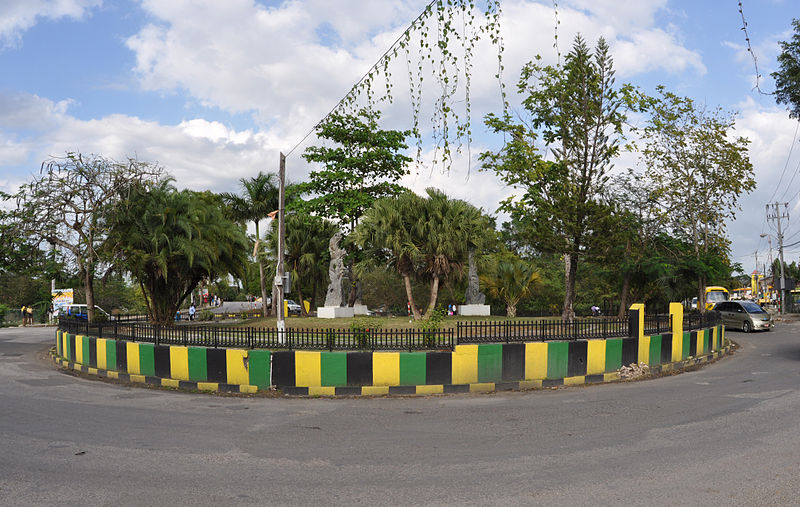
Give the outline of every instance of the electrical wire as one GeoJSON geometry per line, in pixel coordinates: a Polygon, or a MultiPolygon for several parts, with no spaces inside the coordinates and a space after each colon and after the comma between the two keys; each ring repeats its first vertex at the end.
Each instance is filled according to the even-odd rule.
{"type": "MultiPolygon", "coordinates": [[[[800,130],[800,120],[798,120],[790,148],[789,153],[780,178],[775,190],[769,200],[771,202],[774,198],[781,186],[782,181],[784,177],[789,164],[790,159],[792,154],[794,145],[797,138],[798,130],[800,130]]],[[[788,185],[784,192],[784,196],[788,189],[788,185]]],[[[792,180],[793,182],[794,177],[793,175],[792,180]]],[[[797,167],[800,169],[800,166],[797,167]]]]}

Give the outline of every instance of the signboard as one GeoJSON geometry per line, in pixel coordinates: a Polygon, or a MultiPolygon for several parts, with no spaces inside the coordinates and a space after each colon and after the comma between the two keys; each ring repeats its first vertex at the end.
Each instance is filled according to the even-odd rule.
{"type": "Polygon", "coordinates": [[[73,304],[74,302],[73,298],[74,294],[74,290],[71,288],[67,289],[54,289],[51,293],[52,299],[52,303],[54,311],[58,311],[65,306],[73,304]]]}

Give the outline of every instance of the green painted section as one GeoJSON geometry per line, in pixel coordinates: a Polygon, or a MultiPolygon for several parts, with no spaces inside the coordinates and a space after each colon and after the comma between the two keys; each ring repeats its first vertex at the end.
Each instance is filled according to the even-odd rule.
{"type": "Polygon", "coordinates": [[[347,386],[347,352],[320,352],[321,386],[347,386]]]}
{"type": "Polygon", "coordinates": [[[88,366],[90,365],[90,352],[89,347],[90,341],[88,336],[82,336],[82,356],[79,361],[82,364],[88,366]]]}
{"type": "Polygon", "coordinates": [[[107,369],[113,371],[117,369],[116,352],[115,340],[106,340],[106,361],[107,369]]]}
{"type": "Polygon", "coordinates": [[[550,342],[547,344],[548,354],[547,379],[558,379],[567,377],[568,365],[568,342],[550,342]]]}
{"type": "Polygon", "coordinates": [[[205,348],[189,347],[187,356],[188,358],[188,367],[189,379],[192,381],[206,382],[208,378],[207,375],[207,357],[205,348]]]}
{"type": "Polygon", "coordinates": [[[650,337],[649,356],[649,366],[659,365],[661,360],[662,335],[655,335],[650,337]]]}
{"type": "MultiPolygon", "coordinates": [[[[605,372],[613,372],[619,370],[622,365],[622,339],[618,338],[608,339],[606,341],[605,372]]],[[[658,356],[660,360],[660,351],[658,356]]]]}
{"type": "Polygon", "coordinates": [[[478,346],[478,382],[498,382],[502,380],[502,344],[482,344],[478,346]]]}
{"type": "Polygon", "coordinates": [[[271,353],[267,350],[251,350],[248,354],[248,360],[249,382],[251,385],[255,385],[261,388],[269,388],[271,383],[270,370],[270,361],[271,353]]]}
{"type": "Polygon", "coordinates": [[[147,343],[140,343],[139,346],[140,370],[140,374],[150,376],[155,376],[154,353],[154,345],[147,343]]]}
{"type": "Polygon", "coordinates": [[[400,385],[426,385],[426,360],[427,354],[422,352],[399,353],[399,381],[400,385]]]}
{"type": "Polygon", "coordinates": [[[690,351],[691,331],[686,331],[683,336],[682,355],[682,359],[686,359],[689,355],[690,351]]]}

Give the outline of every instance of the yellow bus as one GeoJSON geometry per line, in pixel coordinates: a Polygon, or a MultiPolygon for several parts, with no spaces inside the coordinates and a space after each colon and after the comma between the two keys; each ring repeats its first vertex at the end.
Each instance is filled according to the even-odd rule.
{"type": "Polygon", "coordinates": [[[711,310],[716,303],[729,300],[729,291],[725,287],[717,286],[707,286],[705,289],[705,302],[706,310],[711,310]]]}

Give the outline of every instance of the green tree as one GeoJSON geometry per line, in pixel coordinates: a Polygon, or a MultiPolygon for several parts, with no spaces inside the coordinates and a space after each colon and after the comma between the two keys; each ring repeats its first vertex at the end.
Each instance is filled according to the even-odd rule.
{"type": "Polygon", "coordinates": [[[642,139],[641,157],[654,183],[659,200],[669,220],[672,233],[692,244],[693,260],[690,265],[697,281],[698,301],[704,301],[704,288],[708,280],[718,276],[718,257],[729,250],[729,241],[725,233],[726,222],[740,208],[738,201],[742,194],[751,192],[755,187],[754,171],[748,155],[748,138],[733,136],[735,116],[719,108],[711,109],[658,87],[658,97],[644,97],[641,104],[649,116],[639,132],[642,139]]]}
{"type": "Polygon", "coordinates": [[[273,173],[266,173],[260,172],[257,176],[250,178],[244,178],[240,179],[242,194],[225,193],[220,194],[227,207],[227,215],[233,220],[239,222],[253,222],[255,227],[255,235],[253,252],[259,269],[259,279],[262,298],[262,316],[267,317],[267,304],[268,296],[264,262],[259,254],[261,241],[260,228],[261,221],[269,217],[272,212],[278,209],[279,189],[276,182],[277,178],[273,173]]]}
{"type": "MultiPolygon", "coordinates": [[[[378,123],[381,113],[362,108],[355,115],[331,114],[316,129],[317,137],[332,142],[333,146],[314,146],[307,148],[302,157],[309,162],[321,164],[322,168],[310,172],[309,181],[298,185],[298,192],[311,195],[307,200],[297,202],[293,207],[304,213],[317,215],[336,222],[348,233],[354,229],[362,215],[378,199],[399,194],[405,189],[396,182],[408,172],[407,165],[413,160],[400,152],[408,148],[404,141],[411,131],[381,130],[378,123]]],[[[347,305],[352,306],[357,298],[356,284],[352,283],[347,305]]],[[[352,267],[355,259],[351,258],[350,265],[351,283],[354,276],[352,267]]]]}
{"type": "Polygon", "coordinates": [[[800,20],[793,18],[792,25],[794,31],[791,40],[778,42],[782,52],[777,57],[779,69],[771,74],[775,81],[776,88],[775,93],[776,103],[788,106],[791,118],[800,118],[800,20]]]}
{"type": "Polygon", "coordinates": [[[501,300],[506,304],[507,316],[511,318],[516,318],[517,306],[521,299],[529,297],[534,289],[541,283],[541,278],[534,265],[510,253],[506,252],[495,257],[489,269],[481,278],[481,282],[491,297],[501,300]]]}
{"type": "Polygon", "coordinates": [[[133,159],[123,163],[96,155],[84,156],[79,153],[69,153],[63,158],[54,158],[43,163],[40,174],[31,182],[23,185],[16,196],[18,206],[15,213],[17,236],[29,238],[35,246],[46,242],[60,247],[62,251],[70,254],[75,262],[84,287],[89,321],[94,319],[94,281],[103,260],[99,254],[107,238],[108,228],[105,222],[106,215],[124,196],[123,190],[135,184],[147,184],[158,178],[163,172],[163,168],[133,159]]]}
{"type": "Polygon", "coordinates": [[[241,277],[247,258],[247,241],[244,231],[225,217],[218,201],[208,194],[184,190],[178,192],[167,178],[151,189],[141,185],[135,185],[125,192],[126,198],[115,207],[109,217],[110,232],[108,251],[119,258],[141,287],[152,322],[169,323],[184,301],[203,279],[212,280],[221,275],[232,274],[241,277]]]}
{"type": "Polygon", "coordinates": [[[579,35],[561,67],[543,66],[537,60],[524,65],[518,86],[519,92],[525,96],[523,104],[530,117],[530,126],[514,123],[509,116],[499,118],[490,114],[485,121],[493,131],[505,133],[508,141],[499,153],[482,153],[483,169],[494,171],[505,183],[522,189],[524,194],[502,202],[500,208],[520,218],[525,217],[528,241],[539,251],[556,253],[562,257],[565,265],[565,290],[562,317],[567,320],[574,319],[575,286],[579,261],[593,248],[592,240],[599,237],[594,231],[602,230],[608,218],[609,207],[600,202],[606,188],[611,161],[618,153],[625,114],[621,111],[628,88],[615,90],[613,64],[607,43],[601,37],[593,53],[579,35]],[[544,161],[534,145],[540,136],[554,155],[554,161],[544,161]]]}

